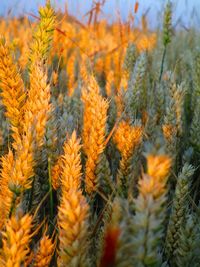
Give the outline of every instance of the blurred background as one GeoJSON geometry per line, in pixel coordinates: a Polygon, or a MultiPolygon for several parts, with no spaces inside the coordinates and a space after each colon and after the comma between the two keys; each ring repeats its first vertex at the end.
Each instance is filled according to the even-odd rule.
{"type": "MultiPolygon", "coordinates": [[[[195,26],[196,28],[200,26],[200,0],[172,0],[174,6],[173,11],[174,12],[173,16],[174,16],[173,20],[176,27],[182,27],[187,28],[195,26]]],[[[43,4],[44,6],[45,0],[0,0],[0,16],[22,16],[30,12],[36,14],[37,14],[38,6],[43,4]]],[[[148,21],[149,23],[149,27],[153,28],[161,25],[161,13],[166,2],[165,0],[139,0],[139,7],[135,23],[139,22],[142,15],[147,14],[148,21]]],[[[119,17],[125,21],[127,18],[130,11],[134,9],[134,7],[136,0],[106,0],[104,4],[101,9],[101,16],[105,17],[111,21],[119,17]]],[[[75,15],[78,19],[82,21],[86,20],[85,14],[91,9],[93,1],[91,0],[51,0],[52,4],[58,9],[64,10],[67,9],[70,14],[75,15]]]]}

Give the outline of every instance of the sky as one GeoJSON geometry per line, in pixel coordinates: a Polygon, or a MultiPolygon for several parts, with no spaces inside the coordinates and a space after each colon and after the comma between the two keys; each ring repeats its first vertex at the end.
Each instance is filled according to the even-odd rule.
{"type": "MultiPolygon", "coordinates": [[[[200,27],[200,0],[172,0],[174,6],[173,10],[174,10],[173,18],[174,24],[179,23],[179,26],[184,25],[185,27],[189,27],[195,25],[196,27],[200,27]]],[[[8,13],[12,15],[21,15],[25,14],[29,12],[37,14],[37,10],[39,5],[44,5],[45,0],[0,0],[0,15],[3,16],[7,15],[8,13]]],[[[153,27],[162,22],[162,15],[163,7],[167,0],[139,0],[139,9],[136,18],[139,21],[142,14],[146,13],[148,9],[148,15],[149,25],[153,27]]],[[[129,10],[133,9],[136,0],[107,0],[103,8],[103,15],[108,18],[112,19],[117,17],[117,10],[119,11],[123,19],[126,20],[129,10]]],[[[51,0],[52,4],[59,8],[64,8],[65,5],[67,5],[69,12],[77,16],[79,20],[83,20],[83,15],[91,8],[92,0],[51,0]]]]}

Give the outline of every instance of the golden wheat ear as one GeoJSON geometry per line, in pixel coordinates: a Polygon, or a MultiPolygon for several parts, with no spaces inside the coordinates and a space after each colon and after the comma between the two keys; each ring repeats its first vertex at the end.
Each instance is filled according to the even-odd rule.
{"type": "Polygon", "coordinates": [[[119,193],[124,196],[127,197],[128,192],[128,188],[130,188],[131,178],[131,174],[133,177],[133,159],[134,153],[138,151],[137,150],[138,146],[140,145],[142,141],[143,129],[141,125],[140,124],[136,125],[131,125],[130,121],[126,121],[121,121],[118,126],[114,134],[113,139],[117,147],[121,154],[120,166],[119,167],[117,180],[119,193]]]}
{"type": "Polygon", "coordinates": [[[88,88],[83,91],[82,97],[84,105],[83,134],[82,132],[83,140],[83,148],[85,153],[87,157],[86,165],[85,178],[85,187],[88,194],[91,195],[95,194],[99,185],[98,179],[95,173],[95,170],[101,154],[102,154],[105,148],[106,125],[107,119],[107,113],[109,105],[108,101],[100,95],[98,85],[94,77],[91,76],[88,88]]]}
{"type": "Polygon", "coordinates": [[[52,237],[51,239],[46,233],[46,230],[40,240],[36,255],[35,254],[34,261],[34,267],[45,267],[50,266],[50,263],[54,253],[56,245],[56,239],[54,242],[52,237]]]}
{"type": "Polygon", "coordinates": [[[32,216],[28,214],[22,215],[22,211],[18,211],[15,215],[11,216],[11,218],[7,220],[4,231],[2,233],[3,237],[2,239],[3,245],[1,253],[2,257],[1,260],[3,263],[2,267],[3,266],[20,266],[24,264],[25,264],[28,259],[30,251],[30,242],[33,236],[32,229],[33,224],[32,221],[32,216]]]}
{"type": "Polygon", "coordinates": [[[8,41],[6,42],[4,38],[0,36],[0,82],[2,102],[6,109],[6,117],[10,120],[11,126],[15,128],[15,132],[18,127],[19,127],[21,122],[22,114],[21,110],[25,101],[26,97],[23,80],[21,78],[19,69],[12,56],[11,50],[8,41]]]}
{"type": "Polygon", "coordinates": [[[59,267],[70,266],[68,267],[73,267],[75,263],[79,266],[85,267],[89,266],[90,259],[88,254],[89,250],[88,244],[89,234],[88,232],[89,228],[89,220],[88,222],[89,214],[89,206],[85,198],[80,190],[74,189],[73,188],[66,192],[62,196],[61,203],[59,207],[58,216],[58,228],[59,232],[58,236],[59,242],[59,248],[58,252],[59,256],[57,261],[59,267]]]}

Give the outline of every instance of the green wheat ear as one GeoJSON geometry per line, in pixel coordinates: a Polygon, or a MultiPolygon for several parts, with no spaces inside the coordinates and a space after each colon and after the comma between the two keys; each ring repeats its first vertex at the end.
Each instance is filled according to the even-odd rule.
{"type": "Polygon", "coordinates": [[[188,196],[191,184],[191,178],[193,175],[195,170],[193,166],[188,164],[189,163],[185,163],[182,169],[182,170],[179,174],[174,197],[173,202],[172,209],[169,221],[166,238],[166,245],[165,243],[166,248],[165,250],[167,258],[170,262],[171,264],[175,264],[175,255],[177,251],[179,248],[181,240],[180,239],[180,234],[181,228],[184,222],[185,222],[188,206],[188,196]]]}
{"type": "Polygon", "coordinates": [[[127,111],[128,117],[132,120],[130,121],[135,121],[137,112],[138,112],[139,108],[139,102],[142,96],[141,88],[144,80],[147,67],[147,57],[146,53],[142,53],[137,59],[137,60],[132,71],[128,85],[128,89],[124,98],[127,106],[127,111]]]}
{"type": "Polygon", "coordinates": [[[180,240],[178,248],[176,252],[176,265],[177,267],[181,267],[183,266],[188,267],[192,266],[196,267],[200,266],[200,257],[199,255],[200,251],[199,244],[200,240],[199,221],[198,215],[194,213],[188,213],[186,219],[186,223],[181,226],[180,233],[180,240]]]}
{"type": "Polygon", "coordinates": [[[172,18],[172,5],[170,1],[168,1],[168,2],[165,9],[163,24],[163,39],[164,49],[162,57],[161,67],[160,72],[159,81],[161,81],[162,76],[164,67],[164,63],[166,55],[167,49],[167,45],[171,42],[172,30],[172,22],[171,24],[172,18]]]}
{"type": "Polygon", "coordinates": [[[42,7],[39,9],[40,21],[33,35],[33,40],[30,47],[29,64],[29,69],[31,73],[34,66],[36,62],[40,62],[44,64],[48,61],[47,60],[51,46],[52,41],[53,37],[53,30],[54,32],[56,18],[55,13],[52,7],[51,6],[50,1],[46,1],[46,6],[42,7]]]}
{"type": "Polygon", "coordinates": [[[172,30],[172,4],[169,0],[168,2],[165,9],[163,25],[163,42],[164,46],[166,46],[171,42],[172,30]]]}
{"type": "Polygon", "coordinates": [[[131,73],[133,71],[135,63],[137,59],[138,55],[136,47],[134,43],[130,43],[127,48],[125,58],[124,57],[123,69],[129,73],[131,73]]]}

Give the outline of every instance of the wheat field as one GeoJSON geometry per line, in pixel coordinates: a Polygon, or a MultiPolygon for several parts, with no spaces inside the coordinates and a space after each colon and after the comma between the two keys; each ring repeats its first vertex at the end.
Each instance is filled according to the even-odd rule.
{"type": "Polygon", "coordinates": [[[45,6],[41,6],[38,13],[18,18],[0,18],[0,267],[45,266],[74,267],[200,267],[200,177],[199,173],[200,155],[200,64],[199,33],[194,28],[174,31],[172,18],[173,6],[168,0],[162,15],[162,28],[154,31],[149,29],[147,17],[142,16],[141,25],[136,27],[134,19],[141,5],[137,0],[133,11],[129,16],[127,22],[117,20],[112,23],[99,17],[100,8],[104,1],[96,3],[87,15],[87,21],[83,23],[68,13],[56,12],[48,0],[45,6]]]}

